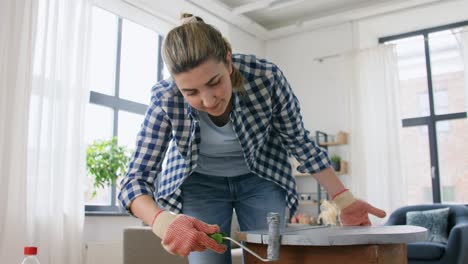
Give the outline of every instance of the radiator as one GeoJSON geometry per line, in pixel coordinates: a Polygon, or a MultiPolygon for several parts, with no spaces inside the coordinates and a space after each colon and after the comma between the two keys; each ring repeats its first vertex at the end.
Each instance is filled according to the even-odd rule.
{"type": "Polygon", "coordinates": [[[123,245],[121,241],[111,241],[107,242],[86,242],[86,260],[85,264],[123,264],[123,245]]]}

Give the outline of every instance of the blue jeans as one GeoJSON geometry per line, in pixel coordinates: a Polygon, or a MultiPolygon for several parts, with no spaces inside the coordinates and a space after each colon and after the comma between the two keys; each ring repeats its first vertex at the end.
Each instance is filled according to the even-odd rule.
{"type": "MultiPolygon", "coordinates": [[[[269,212],[276,212],[280,213],[281,227],[285,226],[286,192],[276,184],[251,173],[244,175],[233,177],[220,177],[194,173],[187,178],[181,186],[183,203],[182,213],[196,218],[209,224],[215,224],[219,225],[221,231],[230,236],[232,212],[234,208],[236,213],[241,231],[263,229],[268,229],[266,217],[269,212]]],[[[188,258],[190,264],[231,264],[230,242],[224,242],[228,248],[224,254],[220,254],[208,249],[203,252],[194,252],[190,253],[188,258]]]]}

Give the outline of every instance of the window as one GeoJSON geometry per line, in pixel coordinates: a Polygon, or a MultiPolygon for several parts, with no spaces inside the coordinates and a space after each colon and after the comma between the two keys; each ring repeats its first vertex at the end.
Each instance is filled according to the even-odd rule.
{"type": "MultiPolygon", "coordinates": [[[[135,23],[117,16],[97,7],[93,7],[92,16],[93,16],[90,70],[90,101],[86,110],[86,128],[85,135],[87,145],[98,139],[109,139],[115,136],[118,140],[118,144],[125,146],[131,151],[133,151],[137,134],[144,117],[150,98],[151,87],[164,75],[163,65],[160,53],[162,37],[155,32],[135,23]]],[[[97,191],[96,195],[92,197],[93,187],[93,181],[91,177],[87,177],[86,208],[86,213],[95,213],[116,214],[123,213],[117,200],[117,186],[108,186],[97,191]]]]}
{"type": "Polygon", "coordinates": [[[462,53],[457,41],[457,34],[468,29],[468,21],[379,39],[379,43],[391,43],[396,44],[400,82],[400,112],[402,116],[402,125],[400,133],[400,139],[404,169],[407,176],[408,186],[408,204],[435,203],[468,203],[468,197],[468,165],[468,123],[465,105],[468,100],[464,85],[466,76],[462,57],[462,53]]]}
{"type": "MultiPolygon", "coordinates": [[[[434,102],[435,108],[439,110],[439,114],[444,114],[448,113],[448,101],[447,90],[444,89],[434,92],[434,102]]],[[[419,93],[418,104],[419,102],[419,112],[421,116],[426,116],[430,114],[429,101],[429,96],[427,92],[419,93]]],[[[439,132],[444,133],[449,132],[450,127],[448,122],[439,122],[438,124],[439,132]]],[[[426,135],[428,134],[427,126],[420,126],[420,132],[426,135]]]]}

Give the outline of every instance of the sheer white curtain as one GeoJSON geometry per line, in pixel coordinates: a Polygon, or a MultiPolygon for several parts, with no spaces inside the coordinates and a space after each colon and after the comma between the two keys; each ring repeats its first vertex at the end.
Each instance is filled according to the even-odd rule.
{"type": "MultiPolygon", "coordinates": [[[[380,45],[375,48],[363,50],[346,56],[344,64],[350,74],[349,106],[350,134],[350,163],[351,177],[348,184],[355,195],[384,210],[389,214],[397,208],[406,204],[406,182],[400,160],[399,137],[398,133],[401,122],[399,117],[398,96],[398,86],[399,82],[398,75],[397,58],[394,46],[388,45],[380,45]]],[[[371,217],[372,224],[382,224],[387,220],[371,217]]]]}
{"type": "Polygon", "coordinates": [[[84,219],[84,186],[85,164],[84,123],[85,107],[89,99],[89,90],[86,84],[87,53],[89,40],[91,9],[90,0],[40,0],[33,74],[34,78],[31,102],[29,137],[28,174],[32,184],[28,185],[28,233],[30,241],[38,243],[42,249],[44,262],[54,264],[69,263],[67,264],[81,263],[83,245],[82,234],[84,219]]]}
{"type": "MultiPolygon", "coordinates": [[[[10,122],[22,122],[20,126],[5,136],[5,141],[12,145],[10,153],[2,150],[3,154],[11,155],[5,158],[11,167],[6,171],[2,169],[2,180],[18,184],[6,186],[2,183],[0,194],[7,207],[12,209],[2,216],[2,231],[6,227],[12,227],[2,235],[2,263],[19,263],[22,253],[22,246],[30,244],[39,246],[39,257],[42,263],[57,264],[81,264],[83,251],[82,232],[84,220],[84,195],[85,153],[83,138],[84,110],[88,100],[89,92],[85,83],[90,12],[91,8],[89,0],[54,0],[18,1],[14,0],[5,12],[15,12],[19,2],[36,3],[37,23],[32,23],[28,30],[37,34],[35,38],[23,38],[17,43],[9,43],[10,47],[34,46],[33,70],[18,70],[19,79],[6,87],[11,95],[7,100],[12,109],[10,115],[1,115],[2,121],[7,120],[6,127],[11,126],[10,122]],[[24,113],[15,120],[13,115],[18,107],[24,113]],[[24,82],[21,77],[31,81],[24,88],[17,82],[24,82]],[[25,89],[29,93],[17,94],[17,89],[25,89]],[[24,104],[14,105],[16,101],[24,104]],[[8,196],[8,192],[13,193],[12,197],[8,196]],[[5,260],[3,253],[8,256],[5,260]]],[[[11,19],[9,24],[19,32],[23,32],[24,24],[11,19]]],[[[7,63],[11,66],[26,62],[20,61],[23,56],[18,56],[7,63]]],[[[30,14],[24,13],[23,17],[27,18],[30,14]]],[[[32,65],[29,57],[28,66],[32,65]]]]}
{"type": "Polygon", "coordinates": [[[26,202],[27,150],[27,139],[29,104],[31,89],[33,48],[37,9],[36,0],[0,0],[0,149],[0,263],[20,263],[22,252],[26,237],[26,218],[25,214],[26,202]]]}

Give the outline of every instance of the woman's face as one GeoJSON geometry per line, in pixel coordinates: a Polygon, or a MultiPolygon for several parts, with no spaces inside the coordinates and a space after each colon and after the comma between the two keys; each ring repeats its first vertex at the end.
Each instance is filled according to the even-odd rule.
{"type": "Polygon", "coordinates": [[[185,99],[190,105],[192,107],[200,111],[206,112],[212,116],[222,116],[227,111],[231,111],[229,106],[232,93],[232,86],[230,76],[232,69],[230,57],[229,55],[228,57],[227,63],[221,62],[217,62],[213,59],[211,59],[189,71],[178,74],[173,76],[174,80],[185,99]]]}

